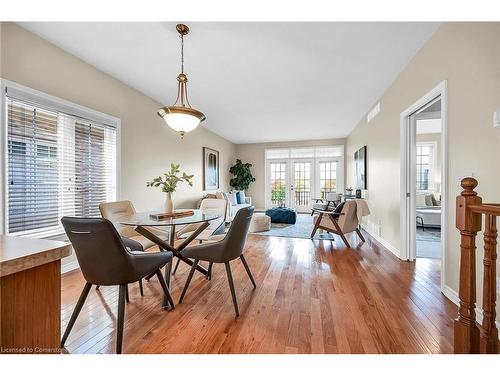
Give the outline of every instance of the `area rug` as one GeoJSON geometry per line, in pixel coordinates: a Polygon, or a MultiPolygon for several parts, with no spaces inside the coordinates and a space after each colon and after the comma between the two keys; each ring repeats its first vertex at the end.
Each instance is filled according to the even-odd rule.
{"type": "Polygon", "coordinates": [[[441,258],[441,232],[439,228],[426,228],[423,231],[422,228],[417,228],[416,237],[416,252],[417,257],[438,259],[441,258]]]}
{"type": "MultiPolygon", "coordinates": [[[[298,214],[297,219],[295,224],[284,224],[272,223],[269,231],[253,233],[257,235],[268,236],[284,237],[297,238],[303,238],[310,239],[310,235],[312,231],[313,227],[313,217],[309,214],[298,214]]],[[[329,239],[333,238],[333,235],[328,233],[319,233],[319,230],[314,238],[317,239],[329,239]]]]}
{"type": "Polygon", "coordinates": [[[423,241],[440,242],[441,240],[441,232],[439,228],[425,228],[425,230],[422,230],[422,228],[417,228],[416,235],[417,240],[419,241],[423,241]]]}

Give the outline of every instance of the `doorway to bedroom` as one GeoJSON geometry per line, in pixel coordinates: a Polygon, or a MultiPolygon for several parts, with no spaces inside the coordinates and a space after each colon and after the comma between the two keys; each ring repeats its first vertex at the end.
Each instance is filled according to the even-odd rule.
{"type": "Polygon", "coordinates": [[[447,177],[446,120],[447,116],[446,105],[446,81],[442,81],[435,87],[407,109],[401,113],[401,227],[401,259],[412,261],[419,259],[425,260],[429,266],[441,268],[441,287],[445,278],[446,252],[447,229],[445,224],[447,220],[447,177]]]}
{"type": "Polygon", "coordinates": [[[441,259],[441,134],[441,99],[437,98],[422,110],[414,115],[416,133],[415,154],[415,183],[416,187],[415,206],[416,248],[416,257],[441,259]]]}

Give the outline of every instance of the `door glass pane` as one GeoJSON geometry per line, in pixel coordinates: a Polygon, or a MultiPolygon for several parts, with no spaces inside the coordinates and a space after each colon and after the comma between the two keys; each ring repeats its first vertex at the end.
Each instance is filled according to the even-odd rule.
{"type": "Polygon", "coordinates": [[[284,205],[286,196],[285,194],[286,184],[286,162],[270,162],[271,178],[271,204],[280,206],[284,205]]]}
{"type": "Polygon", "coordinates": [[[296,207],[305,206],[309,206],[310,201],[311,183],[311,162],[294,162],[294,182],[295,204],[296,207]]]}
{"type": "Polygon", "coordinates": [[[337,188],[337,161],[326,161],[319,163],[320,169],[320,197],[325,198],[327,193],[332,192],[336,192],[337,188]]]}

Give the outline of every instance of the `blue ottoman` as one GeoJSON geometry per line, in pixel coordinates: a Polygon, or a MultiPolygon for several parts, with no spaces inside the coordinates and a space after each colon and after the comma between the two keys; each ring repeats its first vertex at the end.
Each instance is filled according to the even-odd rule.
{"type": "Polygon", "coordinates": [[[297,215],[294,209],[289,208],[285,207],[275,207],[270,209],[266,210],[265,214],[271,218],[271,223],[276,223],[295,224],[297,215]]]}

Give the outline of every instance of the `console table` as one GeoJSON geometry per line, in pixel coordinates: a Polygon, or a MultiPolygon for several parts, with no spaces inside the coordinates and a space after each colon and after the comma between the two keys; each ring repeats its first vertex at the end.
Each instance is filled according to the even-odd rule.
{"type": "Polygon", "coordinates": [[[11,236],[0,236],[0,353],[60,353],[61,281],[61,258],[68,256],[71,251],[70,245],[64,242],[11,236]]]}

